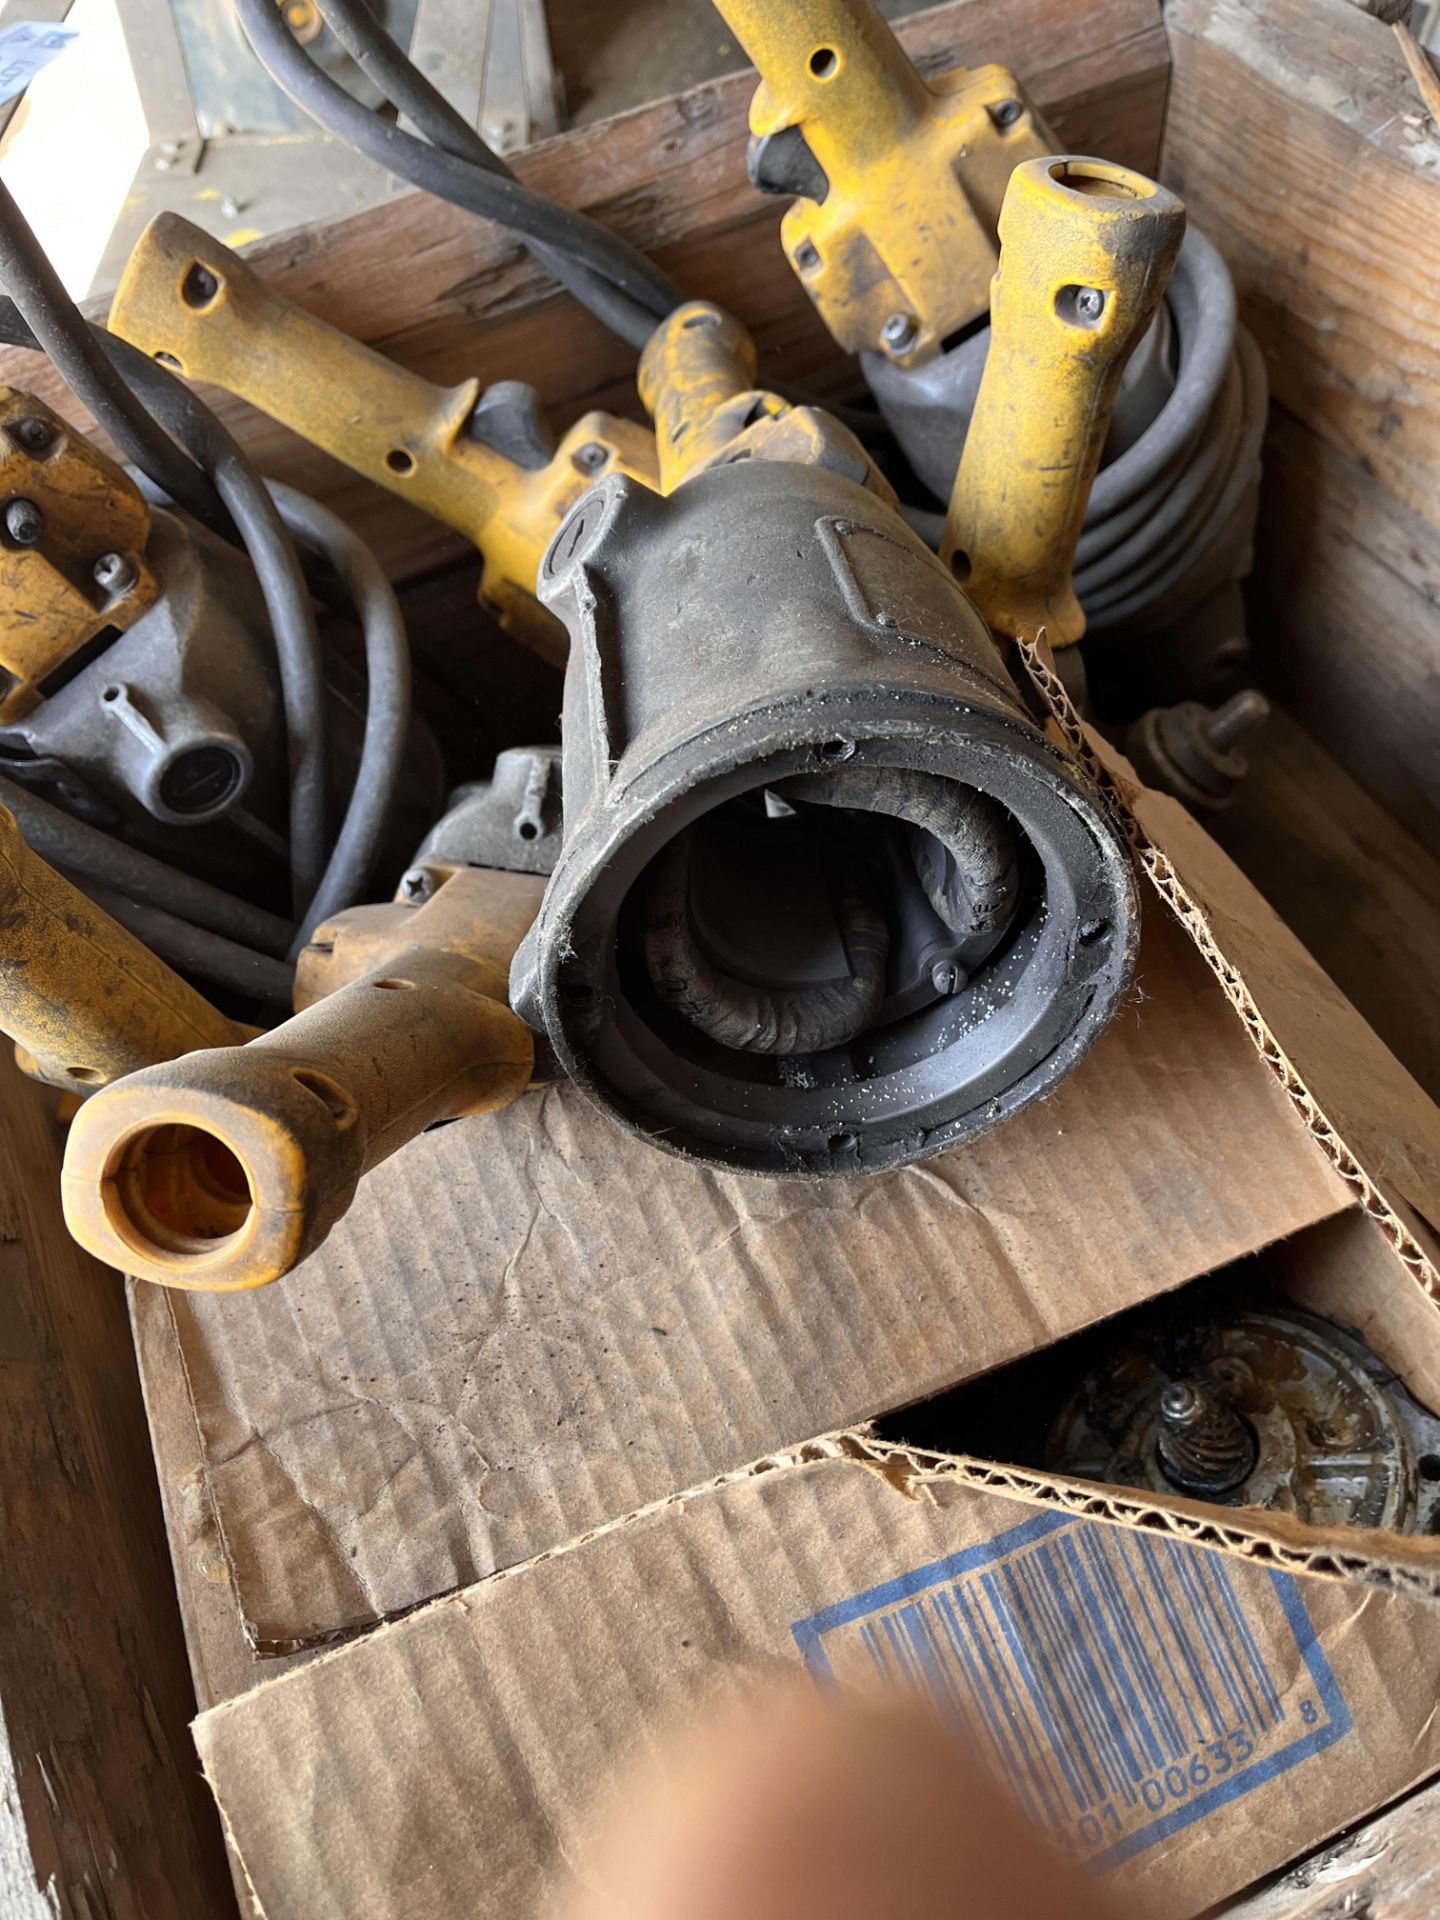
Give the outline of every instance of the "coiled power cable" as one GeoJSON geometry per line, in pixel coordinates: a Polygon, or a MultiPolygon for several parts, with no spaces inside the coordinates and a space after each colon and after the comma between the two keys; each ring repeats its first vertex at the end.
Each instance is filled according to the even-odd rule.
{"type": "MultiPolygon", "coordinates": [[[[290,488],[270,489],[217,417],[183,382],[132,346],[86,321],[59,281],[13,198],[0,188],[0,321],[0,343],[47,353],[75,393],[159,497],[184,507],[243,547],[253,565],[275,641],[290,764],[289,853],[294,921],[278,951],[300,946],[315,924],[362,894],[398,786],[410,716],[409,650],[397,601],[374,556],[335,516],[290,488]],[[326,821],[325,688],[314,608],[287,520],[303,543],[326,560],[351,597],[362,627],[370,688],[361,754],[344,821],[332,849],[326,821]]],[[[254,937],[253,908],[72,820],[87,850],[81,861],[57,858],[95,883],[119,883],[138,908],[189,919],[231,947],[254,937]],[[127,885],[139,862],[145,865],[139,886],[127,885]]],[[[235,984],[232,957],[202,940],[190,944],[189,961],[207,977],[235,984]]],[[[23,823],[45,820],[44,803],[17,792],[15,811],[23,823]]],[[[255,943],[257,957],[277,951],[273,930],[255,943]]],[[[273,988],[278,975],[250,970],[273,988]]],[[[45,838],[59,838],[52,820],[45,838]]]]}
{"type": "Polygon", "coordinates": [[[363,6],[352,0],[325,0],[319,10],[342,42],[391,101],[420,127],[427,137],[419,139],[359,102],[311,60],[270,0],[235,0],[237,15],[257,57],[278,86],[327,132],[418,188],[517,232],[547,269],[578,300],[633,347],[642,347],[660,320],[684,297],[668,276],[636,250],[583,215],[554,202],[518,181],[504,161],[441,98],[363,6]]]}

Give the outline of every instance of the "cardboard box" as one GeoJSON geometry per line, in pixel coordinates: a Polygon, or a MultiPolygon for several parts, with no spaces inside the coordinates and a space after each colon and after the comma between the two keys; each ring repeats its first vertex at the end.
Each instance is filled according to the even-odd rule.
{"type": "MultiPolygon", "coordinates": [[[[1440,1217],[1437,1112],[1237,871],[1178,804],[1137,788],[1126,765],[1081,728],[1043,656],[1028,662],[1060,728],[1112,799],[1157,895],[1147,914],[1133,1003],[1053,1096],[966,1148],[888,1176],[812,1184],[725,1174],[665,1160],[603,1121],[572,1089],[553,1089],[497,1117],[432,1132],[379,1169],[325,1247],[285,1283],[257,1296],[149,1295],[135,1302],[143,1347],[162,1364],[178,1350],[190,1388],[213,1510],[247,1636],[261,1653],[313,1646],[364,1629],[750,1459],[928,1397],[1354,1206],[1368,1218],[1363,1296],[1344,1307],[1423,1400],[1440,1406],[1440,1311],[1426,1221],[1440,1217]]],[[[1409,1539],[1379,1558],[1417,1564],[1428,1583],[1440,1548],[1409,1539]]]]}
{"type": "Polygon", "coordinates": [[[345,1913],[536,1915],[625,1754],[739,1679],[811,1666],[846,1679],[875,1666],[942,1691],[1014,1785],[1003,1730],[1048,1740],[1046,1822],[1164,1915],[1197,1913],[1439,1768],[1440,1596],[1440,1541],[1301,1525],[1294,1517],[1095,1486],[988,1459],[917,1453],[856,1426],[1263,1247],[1292,1298],[1359,1331],[1423,1403],[1440,1406],[1440,1325],[1429,1222],[1438,1217],[1434,1109],[1205,834],[1079,727],[1039,656],[1030,663],[1072,745],[1111,793],[1158,898],[1147,917],[1136,1002],[1053,1098],[967,1149],[884,1179],[812,1187],[720,1176],[647,1154],[558,1090],[501,1118],[434,1133],[379,1172],[349,1222],[305,1271],[258,1300],[145,1296],[135,1303],[149,1368],[184,1354],[219,1534],[248,1630],[263,1649],[315,1647],[460,1584],[453,1593],[201,1716],[196,1735],[229,1831],[267,1920],[345,1913]],[[1141,1766],[1082,1803],[1069,1783],[1099,1725],[1141,1766]],[[964,1602],[988,1606],[983,1679],[976,1640],[946,1641],[964,1602]],[[797,1427],[843,1407],[828,1437],[796,1446],[797,1427]],[[1201,1739],[1216,1692],[1247,1704],[1201,1739]],[[771,1435],[756,1465],[739,1450],[771,1435]]]}
{"type": "Polygon", "coordinates": [[[1185,1920],[1440,1767],[1440,1612],[1184,1543],[1171,1530],[1130,1529],[1033,1507],[967,1483],[963,1463],[926,1460],[852,1436],[833,1436],[660,1504],[447,1599],[201,1717],[196,1733],[207,1773],[265,1920],[532,1920],[578,1859],[594,1815],[625,1758],[728,1693],[809,1669],[821,1683],[915,1685],[933,1694],[1041,1826],[1156,1917],[1185,1920]]]}
{"type": "Polygon", "coordinates": [[[325,1247],[285,1282],[258,1295],[172,1295],[148,1288],[135,1305],[147,1346],[153,1321],[181,1354],[203,1442],[209,1488],[246,1629],[262,1652],[320,1643],[395,1615],[746,1461],[936,1393],[1345,1209],[1349,1191],[1315,1149],[1191,945],[1157,901],[1147,917],[1134,998],[1085,1062],[1048,1100],[972,1145],[892,1175],[818,1183],[713,1172],[671,1160],[615,1128],[570,1087],[549,1089],[496,1117],[432,1132],[377,1170],[325,1247]]]}

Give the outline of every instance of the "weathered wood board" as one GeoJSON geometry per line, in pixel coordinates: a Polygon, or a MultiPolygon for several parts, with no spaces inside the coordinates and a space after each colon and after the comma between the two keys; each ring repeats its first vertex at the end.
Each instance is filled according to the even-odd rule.
{"type": "Polygon", "coordinates": [[[1260,341],[1280,413],[1268,443],[1252,627],[1260,665],[1301,720],[1418,837],[1433,841],[1440,818],[1440,762],[1432,737],[1440,689],[1440,182],[1440,131],[1427,118],[1391,28],[1343,0],[1170,0],[1165,13],[1174,62],[1163,171],[1225,255],[1235,275],[1243,316],[1260,341]]]}
{"type": "MultiPolygon", "coordinates": [[[[250,257],[282,293],[437,382],[523,377],[537,387],[562,424],[595,405],[640,416],[634,385],[635,353],[558,290],[509,234],[432,198],[408,194],[346,220],[259,245],[250,257]]],[[[516,157],[516,170],[531,186],[588,212],[658,260],[690,295],[725,300],[753,330],[767,380],[812,382],[819,392],[856,384],[778,249],[780,203],[751,189],[743,166],[753,74],[741,73],[609,121],[560,135],[516,157]]],[[[900,23],[900,37],[924,67],[1002,60],[1016,68],[1064,141],[1153,171],[1158,157],[1169,61],[1157,0],[956,0],[900,23]]],[[[227,397],[210,395],[265,470],[326,500],[371,541],[394,578],[408,578],[462,551],[456,537],[227,397]]],[[[0,382],[28,386],[83,420],[36,355],[0,352],[0,382]]]]}

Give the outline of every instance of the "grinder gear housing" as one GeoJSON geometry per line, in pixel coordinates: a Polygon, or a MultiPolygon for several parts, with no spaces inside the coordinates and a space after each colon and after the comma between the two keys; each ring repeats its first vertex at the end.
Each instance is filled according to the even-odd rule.
{"type": "Polygon", "coordinates": [[[515,956],[511,1004],[548,1037],[565,1070],[620,1122],[678,1153],[752,1171],[813,1175],[874,1171],[941,1150],[995,1123],[1053,1085],[1103,1028],[1129,980],[1139,921],[1128,857],[1095,792],[1025,711],[983,622],[935,558],[855,472],[730,455],[662,497],[619,475],[601,481],[564,522],[543,562],[538,591],[571,632],[563,717],[565,844],[538,919],[515,956]]]}

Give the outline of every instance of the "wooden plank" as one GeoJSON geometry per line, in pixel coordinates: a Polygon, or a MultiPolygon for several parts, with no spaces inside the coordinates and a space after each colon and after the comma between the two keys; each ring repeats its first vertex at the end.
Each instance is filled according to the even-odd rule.
{"type": "Polygon", "coordinates": [[[1434,748],[1434,717],[1440,706],[1440,528],[1407,508],[1359,463],[1277,407],[1267,441],[1257,544],[1259,559],[1250,587],[1252,641],[1262,676],[1302,722],[1418,839],[1432,846],[1440,840],[1440,756],[1434,748]]]}
{"type": "Polygon", "coordinates": [[[1163,169],[1233,267],[1245,318],[1263,346],[1275,394],[1291,413],[1348,453],[1417,513],[1440,525],[1440,241],[1440,142],[1431,136],[1400,49],[1390,28],[1342,0],[1169,0],[1166,16],[1174,63],[1163,169]]]}
{"type": "Polygon", "coordinates": [[[203,1790],[187,1728],[193,1708],[121,1287],[70,1241],[59,1218],[57,1145],[41,1094],[21,1080],[6,1051],[0,1061],[0,1272],[5,1304],[0,1331],[0,1706],[15,1781],[3,1791],[11,1843],[21,1815],[28,1860],[9,1858],[0,1873],[4,1911],[29,1912],[18,1901],[27,1879],[53,1900],[38,1910],[88,1920],[215,1920],[233,1912],[218,1824],[203,1790]]]}
{"type": "Polygon", "coordinates": [[[1162,170],[1225,255],[1235,275],[1242,313],[1263,349],[1278,410],[1267,445],[1251,630],[1261,671],[1311,731],[1419,838],[1432,839],[1440,822],[1440,768],[1430,726],[1440,682],[1440,302],[1440,142],[1430,132],[1398,44],[1388,26],[1342,0],[1169,0],[1166,17],[1175,62],[1162,170]]]}
{"type": "MultiPolygon", "coordinates": [[[[520,376],[535,384],[563,423],[595,404],[638,416],[632,352],[556,289],[508,234],[427,196],[407,195],[343,221],[258,245],[251,257],[283,293],[438,382],[520,376]]],[[[608,122],[569,132],[516,157],[516,171],[538,189],[580,207],[659,259],[689,294],[729,302],[756,335],[765,379],[812,382],[820,392],[856,384],[778,249],[779,203],[749,188],[743,165],[752,74],[737,74],[608,122]]],[[[1169,61],[1156,0],[955,0],[900,24],[901,39],[927,69],[995,59],[1016,67],[1066,143],[1152,170],[1157,165],[1169,61]]],[[[396,578],[413,576],[460,551],[455,537],[226,397],[211,397],[267,470],[330,503],[371,541],[396,578]]],[[[0,353],[0,381],[27,387],[83,419],[34,354],[0,353]]]]}
{"type": "Polygon", "coordinates": [[[1440,949],[1440,843],[1422,844],[1408,833],[1286,712],[1278,709],[1251,751],[1252,769],[1230,812],[1210,822],[1212,833],[1374,1029],[1434,1098],[1440,1098],[1440,976],[1434,960],[1440,949]]]}
{"type": "Polygon", "coordinates": [[[1396,1805],[1322,1849],[1262,1889],[1224,1908],[1225,1920],[1432,1920],[1440,1906],[1440,1850],[1435,1841],[1440,1829],[1440,1784],[1440,1780],[1422,1787],[1396,1805]]]}

